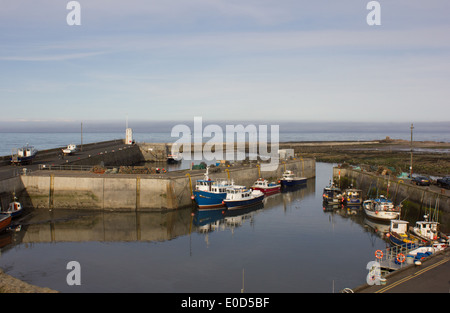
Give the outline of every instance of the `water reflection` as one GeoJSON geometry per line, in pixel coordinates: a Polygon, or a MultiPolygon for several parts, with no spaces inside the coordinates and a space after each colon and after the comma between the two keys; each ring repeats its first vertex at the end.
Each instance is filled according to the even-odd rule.
{"type": "Polygon", "coordinates": [[[314,179],[311,183],[300,188],[285,190],[281,193],[269,196],[263,200],[263,204],[236,210],[227,210],[223,208],[218,210],[198,211],[195,207],[164,212],[109,212],[61,210],[50,211],[43,209],[36,209],[20,221],[16,223],[17,231],[11,231],[0,236],[0,244],[4,247],[20,244],[56,242],[84,242],[95,241],[99,242],[166,241],[195,232],[203,233],[220,229],[238,227],[251,218],[260,210],[269,210],[282,203],[285,210],[309,194],[313,194],[315,189],[314,179]]]}
{"type": "Polygon", "coordinates": [[[77,291],[98,292],[239,292],[241,288],[242,270],[245,266],[245,284],[247,292],[329,292],[364,283],[367,275],[366,263],[374,259],[374,251],[388,244],[384,237],[388,226],[367,219],[360,208],[348,208],[340,206],[322,206],[322,190],[327,185],[332,174],[331,165],[317,163],[317,179],[309,179],[307,185],[293,190],[287,190],[264,199],[263,205],[233,212],[222,209],[213,211],[198,211],[195,207],[165,212],[95,212],[35,210],[21,220],[22,226],[18,231],[11,231],[0,236],[1,255],[0,266],[13,276],[19,275],[31,283],[69,292],[75,291],[67,286],[65,267],[69,260],[78,260],[83,266],[83,284],[77,291]],[[59,274],[55,274],[55,268],[59,268],[59,274]],[[43,273],[37,277],[36,272],[43,273]]]}

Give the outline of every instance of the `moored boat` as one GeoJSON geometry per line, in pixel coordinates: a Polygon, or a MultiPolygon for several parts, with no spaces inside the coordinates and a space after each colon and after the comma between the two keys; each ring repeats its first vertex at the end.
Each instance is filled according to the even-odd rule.
{"type": "Polygon", "coordinates": [[[255,190],[249,189],[244,186],[239,186],[235,185],[227,188],[227,192],[226,197],[223,202],[229,210],[246,207],[248,206],[252,206],[256,204],[261,203],[264,198],[264,193],[259,190],[255,190]]]}
{"type": "Polygon", "coordinates": [[[1,213],[3,213],[10,214],[12,218],[19,216],[22,213],[23,209],[23,208],[21,204],[15,196],[14,195],[14,200],[11,202],[6,210],[2,210],[1,213]]]}
{"type": "Polygon", "coordinates": [[[409,232],[409,222],[402,220],[391,220],[388,237],[391,243],[395,245],[403,246],[407,248],[407,249],[411,249],[417,246],[421,243],[421,240],[417,237],[413,235],[409,232]]]}
{"type": "Polygon", "coordinates": [[[412,233],[423,241],[432,244],[437,244],[444,245],[448,246],[450,242],[450,238],[439,230],[439,223],[434,221],[428,221],[428,215],[424,216],[425,221],[417,221],[415,225],[410,230],[412,233]]]}
{"type": "Polygon", "coordinates": [[[229,182],[224,180],[220,181],[214,181],[209,178],[208,173],[209,167],[204,175],[204,179],[196,181],[195,189],[193,192],[193,199],[197,204],[200,210],[209,209],[216,209],[224,206],[223,201],[227,194],[227,188],[233,185],[233,182],[229,182]]]}
{"type": "Polygon", "coordinates": [[[330,183],[330,185],[324,188],[323,193],[323,201],[327,204],[335,204],[339,203],[342,198],[342,192],[340,188],[336,187],[335,187],[333,183],[330,183]]]}
{"type": "Polygon", "coordinates": [[[304,184],[307,182],[307,178],[305,177],[296,177],[292,170],[288,170],[286,171],[285,171],[279,181],[280,181],[281,186],[293,186],[297,185],[304,184]]]}
{"type": "Polygon", "coordinates": [[[401,210],[400,206],[394,206],[392,202],[388,199],[383,196],[378,197],[380,198],[365,200],[363,204],[364,211],[368,217],[376,219],[384,220],[388,220],[399,219],[401,210]]]}
{"type": "Polygon", "coordinates": [[[350,189],[346,189],[342,195],[342,202],[344,205],[351,206],[358,206],[362,204],[362,197],[361,190],[353,188],[348,188],[350,189]]]}
{"type": "Polygon", "coordinates": [[[168,154],[167,158],[167,162],[172,164],[177,163],[182,161],[182,158],[180,154],[178,153],[174,153],[176,154],[168,154]]]}
{"type": "Polygon", "coordinates": [[[12,218],[10,214],[4,213],[0,213],[0,232],[2,232],[7,228],[10,226],[12,218]]]}
{"type": "Polygon", "coordinates": [[[280,192],[281,186],[281,184],[278,184],[274,182],[270,182],[267,180],[263,178],[259,178],[252,186],[251,188],[254,190],[259,190],[265,194],[265,195],[269,195],[274,194],[280,192]]]}

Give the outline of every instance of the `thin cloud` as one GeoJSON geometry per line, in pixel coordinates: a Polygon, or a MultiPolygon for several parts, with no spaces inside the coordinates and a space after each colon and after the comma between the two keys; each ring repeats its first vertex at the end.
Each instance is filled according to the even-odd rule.
{"type": "Polygon", "coordinates": [[[85,58],[105,54],[104,52],[86,52],[84,53],[59,54],[53,55],[40,55],[18,56],[0,56],[0,60],[7,61],[24,61],[35,62],[44,61],[60,61],[85,58]]]}

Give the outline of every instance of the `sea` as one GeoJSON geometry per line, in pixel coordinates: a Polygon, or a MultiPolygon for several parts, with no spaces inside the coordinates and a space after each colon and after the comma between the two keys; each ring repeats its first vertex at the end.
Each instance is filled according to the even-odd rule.
{"type": "MultiPolygon", "coordinates": [[[[69,144],[86,144],[96,142],[118,139],[125,139],[125,128],[122,132],[118,131],[104,132],[4,132],[0,132],[0,156],[5,156],[10,155],[16,149],[28,144],[34,147],[38,150],[43,150],[55,148],[65,147],[69,144]]],[[[310,132],[306,131],[298,132],[279,132],[279,142],[324,141],[361,141],[380,140],[385,138],[411,140],[411,134],[409,130],[403,131],[368,131],[356,130],[354,131],[334,131],[320,132],[316,131],[310,132]]],[[[159,143],[173,143],[182,138],[171,136],[171,132],[139,132],[133,131],[133,138],[136,142],[159,143]]],[[[413,138],[416,141],[425,141],[450,142],[450,132],[445,130],[435,130],[437,131],[417,132],[414,133],[413,138]]],[[[203,142],[207,142],[210,138],[203,137],[203,142]]]]}

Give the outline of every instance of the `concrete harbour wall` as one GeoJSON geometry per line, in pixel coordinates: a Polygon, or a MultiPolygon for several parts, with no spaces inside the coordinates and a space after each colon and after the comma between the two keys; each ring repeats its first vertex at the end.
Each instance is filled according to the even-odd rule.
{"type": "MultiPolygon", "coordinates": [[[[52,172],[39,171],[30,175],[24,175],[20,177],[23,187],[19,196],[25,207],[57,209],[81,209],[137,211],[159,211],[182,208],[192,205],[191,192],[196,180],[203,178],[205,170],[185,170],[163,175],[111,174],[52,172]]],[[[260,176],[274,180],[278,179],[285,169],[292,170],[298,174],[310,178],[315,177],[315,159],[310,159],[285,161],[272,171],[262,171],[254,164],[225,168],[221,168],[220,172],[210,174],[211,179],[226,178],[231,178],[238,184],[249,186],[260,176]]]]}

